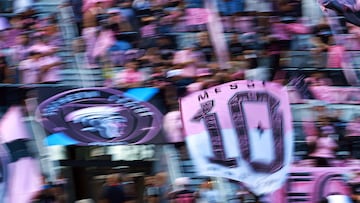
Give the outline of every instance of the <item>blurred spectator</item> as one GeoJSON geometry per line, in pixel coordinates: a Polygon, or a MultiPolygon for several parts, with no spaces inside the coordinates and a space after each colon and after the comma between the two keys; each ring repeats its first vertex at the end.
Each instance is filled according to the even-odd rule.
{"type": "Polygon", "coordinates": [[[352,120],[348,122],[346,128],[346,132],[345,136],[348,141],[349,150],[352,157],[355,158],[360,158],[360,154],[358,153],[356,153],[356,151],[360,145],[360,114],[355,114],[352,119],[352,120]]]}
{"type": "MultiPolygon", "coordinates": [[[[3,42],[5,46],[3,48],[7,49],[15,45],[16,43],[16,37],[24,32],[21,27],[16,27],[21,25],[15,25],[11,24],[11,28],[10,26],[8,29],[1,31],[5,38],[3,42]]],[[[12,20],[9,22],[14,23],[12,20]]]]}
{"type": "Polygon", "coordinates": [[[166,76],[168,84],[164,87],[165,89],[165,101],[169,109],[170,108],[174,108],[178,106],[178,100],[181,96],[185,95],[186,91],[186,86],[181,86],[181,80],[183,79],[182,74],[182,70],[180,69],[171,69],[166,72],[166,76]]]}
{"type": "Polygon", "coordinates": [[[251,32],[247,32],[249,33],[244,33],[240,35],[240,42],[242,43],[243,49],[243,59],[246,63],[248,65],[247,69],[254,69],[258,68],[259,64],[259,46],[262,42],[261,41],[256,34],[257,33],[251,32]]]}
{"type": "Polygon", "coordinates": [[[126,203],[135,203],[136,201],[136,193],[137,195],[136,186],[134,180],[134,178],[129,175],[125,175],[123,178],[123,182],[122,180],[121,184],[123,188],[126,200],[126,203]]]}
{"type": "Polygon", "coordinates": [[[301,5],[302,1],[300,0],[280,0],[278,1],[277,2],[277,6],[279,14],[280,15],[283,17],[300,17],[302,14],[301,5]]]}
{"type": "MultiPolygon", "coordinates": [[[[105,26],[104,28],[100,30],[97,36],[96,41],[94,41],[94,47],[96,47],[96,49],[93,49],[91,54],[92,62],[95,62],[93,63],[98,64],[102,59],[104,57],[107,55],[108,51],[115,43],[115,40],[114,33],[110,28],[109,26],[105,26]]],[[[115,44],[117,45],[119,45],[120,44],[115,44]]]]}
{"type": "Polygon", "coordinates": [[[12,55],[12,59],[16,65],[27,57],[29,53],[29,49],[31,45],[31,43],[28,35],[26,34],[21,34],[16,37],[16,43],[15,45],[11,47],[13,53],[12,55]]]}
{"type": "Polygon", "coordinates": [[[231,55],[231,60],[234,61],[239,60],[243,60],[243,53],[244,49],[243,45],[240,40],[240,38],[238,34],[234,33],[235,34],[231,34],[230,39],[228,42],[229,51],[231,55]]]}
{"type": "MultiPolygon", "coordinates": [[[[143,56],[137,59],[141,62],[142,65],[146,67],[150,67],[155,68],[156,66],[157,64],[164,65],[163,62],[165,63],[166,61],[163,60],[160,52],[161,50],[157,47],[151,47],[153,48],[146,49],[146,51],[143,56]]],[[[158,72],[160,72],[159,68],[156,68],[158,70],[154,72],[160,73],[158,72]]],[[[161,67],[165,68],[164,66],[161,67]]]]}
{"type": "Polygon", "coordinates": [[[200,186],[199,190],[196,193],[198,199],[197,200],[198,203],[220,203],[220,193],[214,188],[213,181],[209,178],[205,179],[200,186]]]}
{"type": "Polygon", "coordinates": [[[344,58],[346,49],[344,45],[343,44],[339,44],[334,41],[334,37],[330,37],[329,42],[329,44],[327,52],[327,63],[326,67],[329,68],[342,68],[343,66],[344,58]]]}
{"type": "Polygon", "coordinates": [[[56,192],[55,192],[53,184],[46,179],[48,178],[44,175],[43,174],[42,181],[43,185],[41,190],[36,194],[35,195],[32,200],[33,203],[55,203],[57,202],[56,192]]]}
{"type": "Polygon", "coordinates": [[[335,127],[332,121],[332,119],[328,116],[323,116],[319,117],[317,122],[319,130],[320,130],[320,134],[324,134],[329,137],[333,139],[334,141],[338,141],[339,139],[339,135],[338,135],[335,127]]]}
{"type": "Polygon", "coordinates": [[[328,78],[324,72],[319,71],[317,72],[312,73],[309,77],[305,78],[306,83],[311,86],[331,86],[332,84],[332,82],[330,78],[328,78]]]}
{"type": "Polygon", "coordinates": [[[48,45],[54,47],[59,47],[63,45],[64,45],[61,35],[61,34],[57,25],[50,22],[48,22],[49,24],[42,28],[43,32],[43,36],[46,40],[48,45]]]}
{"type": "Polygon", "coordinates": [[[350,23],[347,23],[347,29],[349,33],[349,36],[347,40],[346,47],[347,50],[360,50],[360,39],[359,41],[360,33],[360,27],[354,25],[350,23]]]}
{"type": "Polygon", "coordinates": [[[78,37],[79,36],[81,36],[82,28],[83,15],[82,11],[83,1],[81,0],[67,0],[67,4],[70,6],[71,6],[74,16],[74,20],[76,24],[77,30],[78,37]]]}
{"type": "Polygon", "coordinates": [[[8,64],[5,56],[0,56],[0,83],[13,83],[17,82],[14,80],[16,79],[15,76],[16,73],[14,71],[8,64]]]}
{"type": "Polygon", "coordinates": [[[197,72],[196,81],[192,83],[187,86],[187,94],[194,92],[199,91],[206,88],[208,80],[209,79],[213,76],[213,74],[209,68],[200,68],[196,70],[198,71],[197,72]]]}
{"type": "Polygon", "coordinates": [[[155,176],[148,176],[144,178],[144,187],[145,185],[144,191],[144,195],[143,202],[146,203],[158,203],[159,201],[160,192],[158,187],[155,186],[155,176]]]}
{"type": "Polygon", "coordinates": [[[171,143],[184,142],[185,138],[185,137],[181,120],[181,116],[180,112],[178,108],[173,108],[167,113],[165,115],[163,119],[164,130],[166,134],[167,142],[171,143]]]}
{"type": "Polygon", "coordinates": [[[33,51],[31,52],[30,52],[28,57],[24,60],[19,63],[18,68],[20,75],[20,83],[23,84],[30,84],[39,83],[40,81],[40,79],[39,70],[43,63],[41,59],[42,56],[40,52],[37,52],[33,51]]]}
{"type": "Polygon", "coordinates": [[[74,39],[72,43],[72,49],[74,53],[82,53],[86,51],[86,46],[85,42],[83,38],[79,37],[79,38],[74,39]]]}
{"type": "Polygon", "coordinates": [[[151,16],[145,16],[141,17],[140,38],[141,36],[139,48],[147,48],[154,47],[156,46],[156,42],[155,37],[157,37],[158,33],[158,24],[155,17],[151,16]]]}
{"type": "Polygon", "coordinates": [[[229,82],[231,81],[231,76],[227,70],[224,70],[220,71],[214,74],[215,75],[211,78],[215,80],[217,84],[215,85],[217,85],[229,82]]]}
{"type": "Polygon", "coordinates": [[[122,51],[126,51],[131,49],[134,48],[132,44],[123,37],[124,36],[120,34],[116,34],[115,37],[115,42],[110,46],[108,51],[113,52],[122,51]]]}
{"type": "Polygon", "coordinates": [[[136,12],[132,6],[132,0],[120,0],[122,1],[118,1],[114,6],[118,8],[120,11],[123,17],[127,19],[130,23],[133,29],[138,30],[138,20],[136,16],[136,12]]]}
{"type": "Polygon", "coordinates": [[[166,203],[168,202],[167,198],[167,194],[169,190],[168,181],[168,174],[165,172],[157,172],[155,176],[155,185],[159,190],[159,203],[166,203]]]}
{"type": "Polygon", "coordinates": [[[161,15],[159,19],[159,32],[163,34],[169,33],[173,31],[173,25],[174,25],[179,22],[180,18],[184,15],[184,7],[181,0],[170,0],[163,5],[163,10],[161,15]]]}
{"type": "Polygon", "coordinates": [[[55,194],[57,199],[57,203],[66,203],[68,199],[68,196],[66,192],[67,183],[67,179],[61,174],[59,174],[54,182],[54,192],[55,194]]]}
{"type": "Polygon", "coordinates": [[[351,188],[352,192],[351,197],[354,202],[355,203],[360,202],[360,170],[358,169],[354,169],[352,172],[351,176],[348,181],[348,183],[351,188]]]}
{"type": "Polygon", "coordinates": [[[136,15],[139,16],[147,15],[151,14],[152,2],[149,0],[133,0],[132,6],[135,10],[136,11],[136,15]]]}
{"type": "Polygon", "coordinates": [[[356,136],[360,137],[360,114],[355,114],[352,119],[352,120],[347,123],[346,131],[346,135],[352,137],[352,136],[356,136]]]}
{"type": "Polygon", "coordinates": [[[107,178],[106,183],[102,189],[101,198],[100,196],[101,202],[108,203],[124,203],[126,200],[124,189],[121,183],[121,177],[118,175],[120,174],[110,174],[107,178]]]}
{"type": "Polygon", "coordinates": [[[134,31],[134,29],[126,17],[124,17],[119,9],[115,8],[111,8],[107,10],[107,14],[109,14],[109,17],[107,18],[106,23],[112,30],[115,34],[123,32],[127,32],[134,31]]]}
{"type": "Polygon", "coordinates": [[[321,68],[325,67],[326,63],[325,62],[327,57],[326,54],[327,50],[328,52],[329,42],[331,42],[332,31],[330,26],[326,19],[327,18],[322,18],[322,19],[318,24],[313,27],[311,40],[314,46],[312,50],[312,54],[314,58],[315,64],[312,64],[316,67],[320,67],[321,68]]]}
{"type": "Polygon", "coordinates": [[[35,38],[34,36],[32,40],[33,44],[29,47],[28,51],[30,52],[32,51],[41,53],[45,53],[51,51],[57,51],[58,47],[53,46],[52,47],[44,36],[43,34],[38,34],[35,38]]]}
{"type": "Polygon", "coordinates": [[[227,16],[231,15],[230,16],[238,14],[243,11],[244,11],[245,1],[246,0],[219,0],[215,1],[217,2],[218,9],[221,15],[227,16]]]}
{"type": "Polygon", "coordinates": [[[196,76],[196,72],[198,63],[198,58],[196,58],[195,47],[194,45],[190,45],[185,48],[185,49],[177,51],[174,56],[173,60],[173,64],[177,66],[181,69],[182,69],[182,76],[188,78],[192,78],[196,76]]]}
{"type": "Polygon", "coordinates": [[[204,59],[206,63],[210,63],[215,61],[216,57],[215,54],[214,49],[210,40],[209,33],[206,31],[201,32],[197,33],[197,37],[196,50],[200,52],[204,55],[205,59],[204,59]]]}
{"type": "Polygon", "coordinates": [[[168,35],[164,34],[158,36],[156,41],[158,42],[156,44],[159,49],[160,49],[162,56],[165,60],[168,60],[171,56],[172,58],[173,51],[177,49],[177,44],[176,40],[174,36],[170,34],[168,35]]]}
{"type": "Polygon", "coordinates": [[[57,56],[55,51],[49,51],[44,54],[43,55],[41,60],[42,60],[41,66],[39,71],[40,81],[38,82],[42,83],[51,84],[55,84],[61,82],[62,78],[60,76],[60,71],[63,67],[63,63],[60,57],[57,56]]]}
{"type": "Polygon", "coordinates": [[[130,61],[125,64],[124,69],[119,72],[116,74],[114,84],[115,82],[115,86],[123,88],[129,88],[138,87],[142,85],[146,78],[144,73],[143,72],[139,70],[139,66],[138,61],[130,61]]]}
{"type": "Polygon", "coordinates": [[[309,157],[314,158],[316,162],[316,166],[321,167],[330,167],[331,165],[331,160],[335,158],[335,151],[337,147],[337,145],[335,141],[329,136],[325,133],[319,131],[319,135],[317,137],[316,135],[307,137],[307,141],[309,146],[313,146],[310,148],[314,148],[313,152],[309,153],[309,157]]]}
{"type": "Polygon", "coordinates": [[[163,63],[156,63],[158,64],[153,64],[152,71],[149,77],[149,79],[145,82],[149,85],[153,87],[157,87],[158,88],[163,92],[163,91],[169,83],[167,80],[166,75],[166,73],[168,70],[169,69],[167,64],[163,63]]]}
{"type": "Polygon", "coordinates": [[[181,178],[177,178],[174,183],[174,187],[175,187],[173,191],[169,192],[168,196],[168,200],[169,198],[171,202],[180,202],[195,203],[196,201],[195,192],[192,190],[188,188],[188,187],[190,183],[190,179],[187,177],[179,177],[181,178]]]}
{"type": "Polygon", "coordinates": [[[98,28],[99,25],[103,15],[106,13],[106,4],[100,0],[96,0],[94,5],[89,5],[85,4],[86,9],[83,9],[83,26],[82,35],[86,43],[86,48],[87,56],[89,60],[90,64],[95,64],[95,60],[92,56],[93,51],[94,51],[96,39],[98,28]]]}

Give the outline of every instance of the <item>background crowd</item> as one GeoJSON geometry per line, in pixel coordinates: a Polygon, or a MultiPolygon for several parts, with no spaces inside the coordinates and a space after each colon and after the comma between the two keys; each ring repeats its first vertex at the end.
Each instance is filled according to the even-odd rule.
{"type": "MultiPolygon", "coordinates": [[[[68,8],[76,34],[70,42],[72,54],[82,53],[84,57],[81,63],[80,69],[100,70],[102,74],[95,77],[102,81],[101,85],[115,88],[158,87],[163,94],[167,111],[178,111],[178,99],[192,92],[234,80],[251,79],[277,82],[288,87],[291,101],[295,106],[299,104],[310,104],[310,113],[301,111],[301,115],[294,115],[294,124],[305,144],[296,145],[298,151],[304,150],[306,154],[297,155],[300,161],[306,159],[311,166],[337,166],[356,161],[360,156],[360,110],[357,106],[350,111],[334,107],[328,104],[347,104],[356,105],[360,100],[360,92],[357,86],[348,82],[343,73],[342,68],[352,68],[357,69],[358,55],[360,48],[360,28],[339,18],[339,27],[345,34],[338,38],[334,34],[334,29],[328,19],[324,17],[315,20],[304,15],[301,0],[276,0],[272,1],[214,0],[218,13],[208,9],[203,0],[67,0],[59,8],[68,8]],[[208,24],[209,18],[216,16],[220,18],[222,31],[221,36],[214,36],[210,28],[215,24],[208,24]],[[221,56],[216,48],[217,40],[226,42],[228,53],[221,56]],[[351,64],[343,62],[351,56],[351,64]],[[323,101],[319,104],[312,105],[313,101],[323,101]],[[225,63],[218,59],[225,58],[225,63]]],[[[30,7],[13,15],[0,18],[0,82],[4,87],[10,84],[18,85],[25,88],[29,85],[66,85],[66,76],[62,73],[72,68],[64,58],[64,47],[69,46],[69,40],[65,39],[58,13],[42,15],[30,7]]],[[[317,12],[322,12],[318,7],[317,12]]]]}
{"type": "MultiPolygon", "coordinates": [[[[70,8],[69,14],[78,34],[70,41],[73,54],[84,53],[85,57],[81,62],[81,69],[94,69],[101,70],[102,85],[119,88],[128,88],[149,86],[157,87],[162,91],[168,112],[178,110],[178,98],[195,91],[234,80],[253,79],[277,82],[288,86],[291,103],[303,103],[309,100],[320,100],[325,102],[323,112],[309,120],[295,116],[294,120],[303,122],[300,127],[305,129],[306,139],[313,145],[315,136],[331,136],[335,141],[332,151],[343,151],[344,147],[355,157],[359,157],[355,149],[358,143],[359,129],[353,126],[359,125],[359,110],[350,112],[329,108],[326,104],[337,103],[359,103],[359,89],[355,86],[350,86],[345,78],[341,68],[346,68],[343,62],[349,52],[354,53],[351,61],[356,61],[356,51],[360,49],[359,33],[360,28],[340,20],[340,27],[346,34],[341,37],[341,44],[336,43],[334,32],[327,18],[323,17],[316,22],[303,15],[302,1],[263,1],[257,5],[242,0],[214,1],[218,12],[208,9],[203,1],[191,0],[173,0],[169,1],[153,0],[95,0],[81,1],[73,0],[64,2],[59,8],[70,8]],[[223,31],[222,36],[213,36],[208,26],[208,18],[215,15],[219,17],[223,31]],[[224,37],[228,52],[226,63],[219,63],[219,54],[216,50],[216,41],[224,37]]],[[[0,81],[4,84],[65,84],[66,77],[61,73],[70,68],[62,56],[67,43],[57,13],[42,15],[34,9],[30,7],[8,17],[1,17],[1,61],[0,81]]]]}

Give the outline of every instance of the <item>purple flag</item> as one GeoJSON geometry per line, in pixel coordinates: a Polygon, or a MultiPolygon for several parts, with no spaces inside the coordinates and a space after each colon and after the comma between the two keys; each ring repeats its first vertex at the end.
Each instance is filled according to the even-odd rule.
{"type": "Polygon", "coordinates": [[[318,0],[321,6],[322,6],[326,9],[329,9],[335,11],[338,15],[343,16],[346,20],[346,21],[358,26],[360,26],[360,4],[358,1],[354,0],[318,0]]]}
{"type": "MultiPolygon", "coordinates": [[[[323,9],[324,13],[328,20],[332,31],[334,35],[335,42],[340,45],[344,44],[345,40],[343,36],[345,34],[344,29],[341,29],[342,26],[339,20],[339,17],[344,17],[346,21],[356,26],[360,26],[360,2],[353,0],[318,0],[319,4],[323,9]]],[[[345,77],[346,77],[348,83],[357,87],[360,83],[360,71],[356,68],[355,68],[357,64],[354,64],[354,59],[353,53],[345,52],[342,58],[341,66],[345,77]]]]}
{"type": "MultiPolygon", "coordinates": [[[[123,92],[119,90],[99,87],[100,88],[85,88],[68,90],[54,95],[47,95],[48,98],[39,104],[36,115],[38,120],[50,134],[54,134],[48,137],[53,138],[55,133],[68,143],[70,137],[73,144],[84,145],[99,145],[138,144],[153,143],[162,142],[161,139],[162,122],[163,116],[159,109],[148,102],[139,100],[140,99],[149,99],[158,92],[153,88],[131,89],[127,92],[123,92]]],[[[57,140],[58,144],[62,144],[61,140],[57,140]]]]}

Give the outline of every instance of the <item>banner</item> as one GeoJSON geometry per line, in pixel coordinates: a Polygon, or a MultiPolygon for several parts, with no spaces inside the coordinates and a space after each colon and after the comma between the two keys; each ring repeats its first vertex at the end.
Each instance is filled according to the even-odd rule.
{"type": "Polygon", "coordinates": [[[324,198],[330,195],[334,194],[350,196],[352,192],[350,187],[349,182],[351,182],[351,177],[357,170],[358,172],[360,168],[351,166],[345,167],[312,167],[296,166],[292,166],[290,170],[290,174],[288,178],[288,184],[284,185],[281,189],[273,193],[269,197],[269,202],[288,202],[291,200],[299,202],[308,203],[320,202],[324,198]]]}
{"type": "MultiPolygon", "coordinates": [[[[91,88],[69,89],[54,93],[53,88],[38,90],[41,102],[36,113],[37,120],[41,123],[49,134],[47,138],[47,144],[52,144],[67,145],[71,144],[80,145],[107,145],[130,144],[161,143],[167,142],[162,135],[163,113],[150,102],[158,93],[157,88],[140,88],[130,89],[125,92],[119,90],[99,87],[101,88],[91,88]]],[[[155,105],[162,106],[161,102],[155,105]]]]}
{"type": "Polygon", "coordinates": [[[42,184],[41,181],[41,169],[38,160],[30,156],[29,148],[26,141],[30,139],[26,126],[22,121],[23,119],[22,110],[20,106],[11,106],[2,118],[0,122],[0,138],[2,146],[0,148],[0,155],[4,164],[1,172],[0,191],[0,202],[9,203],[17,203],[22,202],[26,203],[30,202],[41,189],[42,184]],[[5,150],[1,150],[3,145],[5,150]]]}
{"type": "Polygon", "coordinates": [[[285,180],[291,160],[293,147],[293,134],[291,113],[286,88],[275,83],[256,81],[234,81],[193,93],[181,99],[180,103],[183,125],[186,136],[186,143],[199,175],[221,177],[227,178],[243,182],[251,190],[256,194],[264,194],[272,192],[281,187],[285,180]]]}

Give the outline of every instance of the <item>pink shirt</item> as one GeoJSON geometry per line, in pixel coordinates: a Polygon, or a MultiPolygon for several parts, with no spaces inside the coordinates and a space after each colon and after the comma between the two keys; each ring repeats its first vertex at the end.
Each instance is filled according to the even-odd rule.
{"type": "Polygon", "coordinates": [[[337,145],[333,139],[329,137],[319,137],[316,142],[316,147],[314,152],[309,155],[312,157],[330,158],[334,158],[335,156],[335,149],[337,146],[337,145]]]}
{"type": "Polygon", "coordinates": [[[164,117],[163,122],[164,128],[168,142],[180,142],[184,141],[184,137],[185,137],[181,120],[181,116],[179,111],[169,111],[164,117]]]}
{"type": "Polygon", "coordinates": [[[144,73],[140,71],[136,71],[125,69],[117,74],[116,79],[116,83],[118,84],[135,83],[144,81],[145,77],[144,73]]]}
{"type": "Polygon", "coordinates": [[[360,136],[360,121],[356,122],[357,121],[351,121],[353,122],[349,122],[347,125],[346,130],[347,131],[346,136],[360,136]]]}
{"type": "Polygon", "coordinates": [[[157,26],[154,24],[149,24],[147,25],[146,25],[140,28],[141,30],[141,36],[144,37],[152,37],[156,36],[157,32],[156,34],[156,30],[157,26]]]}
{"type": "Polygon", "coordinates": [[[276,37],[279,40],[290,40],[291,38],[291,36],[288,30],[288,28],[286,24],[282,23],[273,23],[271,26],[272,35],[276,37]]]}
{"type": "Polygon", "coordinates": [[[327,65],[328,68],[341,68],[342,66],[343,57],[345,53],[345,47],[341,45],[333,45],[328,48],[327,65]]]}
{"type": "Polygon", "coordinates": [[[186,50],[181,50],[176,52],[174,56],[173,63],[174,64],[183,64],[184,66],[182,69],[182,76],[185,77],[192,77],[196,76],[196,71],[197,67],[195,63],[198,60],[194,57],[195,55],[195,53],[190,50],[186,50]]]}
{"type": "Polygon", "coordinates": [[[39,68],[41,67],[42,63],[41,59],[37,60],[31,59],[27,59],[20,62],[18,68],[21,72],[21,81],[19,81],[23,84],[29,84],[38,83],[39,73],[39,68]]]}
{"type": "MultiPolygon", "coordinates": [[[[58,65],[51,67],[48,71],[43,74],[40,82],[57,82],[61,80],[60,75],[60,73],[61,65],[58,65]]],[[[59,57],[55,56],[47,56],[42,58],[42,65],[48,65],[60,62],[61,60],[59,57]]]]}

